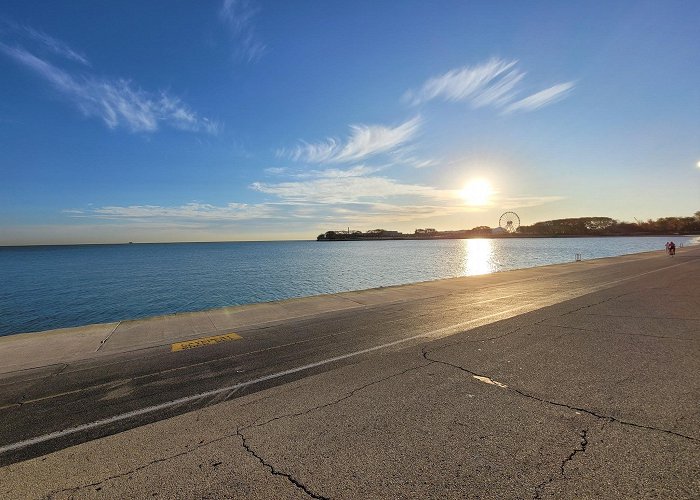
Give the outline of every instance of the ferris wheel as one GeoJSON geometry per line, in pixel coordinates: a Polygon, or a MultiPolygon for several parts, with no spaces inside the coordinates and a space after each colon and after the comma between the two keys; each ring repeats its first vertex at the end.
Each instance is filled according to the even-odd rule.
{"type": "Polygon", "coordinates": [[[504,213],[503,213],[499,219],[499,227],[503,229],[509,233],[515,233],[520,225],[520,218],[515,212],[509,211],[504,213]]]}

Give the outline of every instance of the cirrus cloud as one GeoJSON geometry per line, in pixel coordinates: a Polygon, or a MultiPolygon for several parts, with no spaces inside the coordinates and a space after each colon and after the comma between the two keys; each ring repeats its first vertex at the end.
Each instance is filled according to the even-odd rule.
{"type": "Polygon", "coordinates": [[[550,104],[565,98],[568,93],[574,88],[574,82],[565,82],[567,83],[558,84],[517,101],[508,104],[504,109],[505,112],[522,111],[531,111],[550,104]]]}
{"type": "Polygon", "coordinates": [[[229,28],[231,37],[235,45],[234,56],[239,59],[244,59],[248,62],[253,62],[259,59],[266,52],[266,45],[261,42],[257,36],[253,22],[253,18],[257,15],[258,9],[253,7],[248,0],[224,0],[219,13],[219,17],[229,28]]]}
{"type": "Polygon", "coordinates": [[[141,221],[158,221],[169,220],[200,221],[204,220],[213,221],[228,221],[258,219],[271,218],[275,213],[274,206],[269,204],[256,204],[252,205],[240,203],[229,203],[223,206],[194,202],[178,206],[140,205],[118,206],[107,206],[84,210],[69,209],[63,212],[73,217],[89,217],[103,219],[141,221]]]}
{"type": "Polygon", "coordinates": [[[490,106],[508,113],[516,111],[531,111],[563,99],[574,88],[574,82],[559,83],[523,98],[517,97],[522,91],[525,73],[517,67],[518,62],[494,58],[482,64],[453,69],[443,74],[430,78],[417,90],[410,90],[405,93],[403,99],[414,106],[436,99],[448,101],[466,101],[476,108],[490,106]]]}
{"type": "Polygon", "coordinates": [[[143,90],[133,85],[130,81],[123,79],[112,80],[81,73],[73,73],[56,66],[21,47],[6,45],[0,41],[0,52],[32,71],[49,83],[52,87],[73,104],[86,116],[99,118],[111,129],[123,127],[135,132],[153,132],[158,130],[161,124],[165,124],[173,128],[186,131],[217,134],[222,126],[217,122],[201,116],[186,105],[178,98],[163,92],[154,93],[143,90]]]}
{"type": "Polygon", "coordinates": [[[354,201],[362,201],[381,200],[386,198],[407,197],[417,197],[442,200],[458,198],[457,191],[453,190],[445,190],[427,186],[403,183],[390,178],[378,177],[349,176],[343,178],[341,183],[334,177],[326,177],[307,181],[272,183],[254,182],[250,187],[255,191],[276,196],[286,201],[292,201],[322,204],[344,203],[354,201]]]}
{"type": "Polygon", "coordinates": [[[350,126],[350,136],[344,141],[333,137],[314,143],[303,142],[292,149],[282,149],[277,152],[277,157],[284,157],[296,161],[303,161],[311,163],[343,163],[359,161],[375,155],[396,151],[415,137],[420,128],[421,118],[417,116],[395,127],[391,127],[380,125],[368,125],[362,124],[350,126]]]}

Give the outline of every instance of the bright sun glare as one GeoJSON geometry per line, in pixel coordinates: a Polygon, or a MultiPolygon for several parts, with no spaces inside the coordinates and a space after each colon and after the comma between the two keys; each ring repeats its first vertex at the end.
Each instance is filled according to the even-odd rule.
{"type": "Polygon", "coordinates": [[[487,180],[481,179],[475,179],[466,184],[460,192],[462,197],[468,205],[480,206],[488,204],[493,191],[491,185],[487,180]]]}

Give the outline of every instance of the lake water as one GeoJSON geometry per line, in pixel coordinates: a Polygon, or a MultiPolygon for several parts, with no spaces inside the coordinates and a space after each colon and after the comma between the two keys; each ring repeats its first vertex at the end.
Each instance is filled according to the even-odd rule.
{"type": "MultiPolygon", "coordinates": [[[[663,252],[664,245],[671,237],[558,238],[397,241],[319,242],[313,241],[71,246],[0,247],[0,335],[138,318],[156,315],[401,284],[444,278],[480,274],[573,261],[576,253],[587,259],[656,250],[663,252]]],[[[700,237],[674,237],[676,244],[698,244],[700,237]]]]}

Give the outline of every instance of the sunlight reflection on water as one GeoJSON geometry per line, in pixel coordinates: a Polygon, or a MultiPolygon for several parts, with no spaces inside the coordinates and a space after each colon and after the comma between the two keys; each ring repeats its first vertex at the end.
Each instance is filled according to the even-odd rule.
{"type": "Polygon", "coordinates": [[[463,274],[468,276],[488,274],[495,271],[497,268],[494,255],[494,242],[490,239],[469,239],[467,240],[462,240],[464,256],[463,267],[464,267],[463,274]]]}

